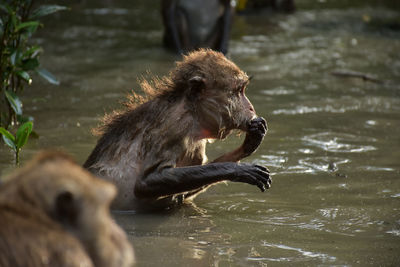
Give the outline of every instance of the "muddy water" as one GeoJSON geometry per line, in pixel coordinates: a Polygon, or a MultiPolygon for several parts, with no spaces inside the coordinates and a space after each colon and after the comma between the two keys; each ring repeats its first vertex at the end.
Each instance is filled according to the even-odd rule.
{"type": "MultiPolygon", "coordinates": [[[[365,2],[373,4],[379,1],[357,1],[349,8],[347,1],[298,1],[299,9],[294,15],[262,14],[236,18],[229,56],[242,68],[254,77],[247,92],[258,113],[267,119],[269,126],[268,135],[258,152],[244,161],[268,165],[273,173],[273,187],[263,194],[255,187],[243,184],[220,184],[198,197],[194,204],[169,213],[148,215],[115,214],[116,219],[124,228],[135,246],[139,266],[400,266],[400,68],[400,6],[393,0],[386,6],[367,6],[365,2]],[[366,73],[378,79],[378,83],[361,79],[333,76],[332,72],[346,70],[366,73]]],[[[35,128],[41,137],[29,143],[22,156],[24,162],[41,148],[56,147],[68,151],[82,164],[97,140],[89,133],[104,113],[114,109],[129,91],[138,89],[137,79],[148,74],[165,75],[178,58],[160,48],[162,34],[159,14],[152,1],[85,1],[71,4],[72,10],[47,19],[37,40],[46,50],[40,61],[62,81],[59,87],[51,86],[37,79],[24,93],[25,113],[36,117],[35,128]]],[[[224,142],[217,142],[209,146],[209,159],[240,145],[241,139],[234,137],[224,142]]],[[[0,148],[0,170],[3,175],[13,169],[13,157],[3,144],[0,148]]]]}

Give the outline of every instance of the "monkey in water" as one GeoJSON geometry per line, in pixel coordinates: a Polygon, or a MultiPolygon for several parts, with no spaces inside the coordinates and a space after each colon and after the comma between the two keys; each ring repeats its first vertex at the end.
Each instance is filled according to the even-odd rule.
{"type": "Polygon", "coordinates": [[[230,0],[161,0],[161,11],[164,27],[164,46],[171,49],[180,54],[186,51],[197,49],[201,47],[205,48],[207,47],[221,52],[225,54],[228,52],[228,45],[230,36],[230,32],[233,20],[234,10],[234,1],[230,0]]]}
{"type": "Polygon", "coordinates": [[[99,129],[101,138],[83,166],[91,172],[114,183],[120,191],[112,205],[114,209],[127,210],[131,209],[138,210],[153,207],[167,207],[193,197],[211,185],[223,181],[242,182],[257,186],[263,192],[271,186],[269,170],[264,166],[237,162],[253,153],[261,143],[267,130],[266,122],[262,117],[257,117],[254,108],[245,95],[245,89],[249,82],[248,76],[221,53],[206,49],[200,49],[185,56],[170,73],[168,77],[154,80],[152,84],[145,81],[140,85],[147,94],[148,99],[134,102],[140,97],[133,95],[128,102],[125,110],[105,116],[104,123],[99,129]],[[206,163],[207,159],[205,152],[207,139],[223,139],[236,129],[246,132],[246,136],[242,145],[235,150],[219,157],[210,163],[206,163]]]}
{"type": "Polygon", "coordinates": [[[8,177],[5,183],[0,186],[0,267],[50,267],[54,266],[63,267],[128,267],[133,265],[134,261],[133,249],[125,234],[110,216],[109,208],[112,200],[116,194],[115,186],[103,180],[96,178],[76,164],[67,156],[58,152],[43,152],[26,166],[8,177]]]}

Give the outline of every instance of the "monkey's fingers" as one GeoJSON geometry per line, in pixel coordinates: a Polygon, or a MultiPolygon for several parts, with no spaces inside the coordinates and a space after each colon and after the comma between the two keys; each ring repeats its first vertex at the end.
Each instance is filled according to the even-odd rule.
{"type": "Polygon", "coordinates": [[[259,183],[257,184],[258,188],[262,191],[260,192],[265,192],[266,190],[265,185],[261,183],[259,183]]]}
{"type": "Polygon", "coordinates": [[[256,126],[261,127],[267,130],[268,128],[266,120],[262,117],[258,117],[256,118],[252,120],[251,119],[250,126],[256,126]]]}
{"type": "Polygon", "coordinates": [[[236,170],[236,175],[230,179],[231,181],[238,182],[249,183],[247,184],[255,185],[263,192],[267,189],[269,189],[271,185],[271,180],[269,171],[266,167],[259,165],[244,163],[242,163],[236,166],[238,167],[236,170]]]}
{"type": "Polygon", "coordinates": [[[255,119],[251,121],[249,126],[248,131],[250,135],[258,135],[264,137],[267,131],[267,128],[265,120],[259,120],[255,119]]]}
{"type": "Polygon", "coordinates": [[[262,192],[266,191],[265,190],[270,188],[271,186],[272,181],[268,172],[264,170],[259,169],[260,166],[255,165],[255,167],[257,167],[253,173],[251,175],[254,180],[254,182],[253,184],[259,187],[262,192]]]}
{"type": "Polygon", "coordinates": [[[245,183],[256,186],[263,192],[265,191],[265,187],[264,183],[260,180],[260,177],[257,178],[257,175],[256,175],[249,173],[244,173],[242,176],[231,179],[231,181],[236,182],[240,182],[245,183]]]}
{"type": "Polygon", "coordinates": [[[255,178],[252,178],[246,181],[248,184],[255,185],[263,192],[265,192],[266,188],[265,184],[261,181],[260,180],[255,178]]]}
{"type": "Polygon", "coordinates": [[[269,174],[270,174],[270,170],[266,167],[261,165],[257,165],[256,163],[255,167],[259,168],[259,169],[268,173],[269,174]]]}
{"type": "Polygon", "coordinates": [[[264,122],[265,124],[265,119],[262,117],[257,117],[253,119],[252,118],[251,122],[264,122]]]}
{"type": "Polygon", "coordinates": [[[268,126],[266,120],[262,117],[260,117],[261,121],[261,123],[264,127],[266,130],[267,131],[268,130],[268,126]]]}
{"type": "MultiPolygon", "coordinates": [[[[260,170],[257,174],[257,179],[259,179],[263,184],[266,189],[269,189],[271,186],[272,180],[270,176],[270,173],[266,171],[262,171],[260,170]]],[[[262,191],[264,192],[263,189],[262,191]]]]}
{"type": "Polygon", "coordinates": [[[248,133],[253,136],[259,136],[263,138],[265,136],[266,132],[266,130],[262,124],[252,125],[248,130],[248,133]]]}
{"type": "Polygon", "coordinates": [[[258,123],[258,129],[264,133],[264,136],[268,130],[268,127],[265,120],[264,119],[258,123]]]}

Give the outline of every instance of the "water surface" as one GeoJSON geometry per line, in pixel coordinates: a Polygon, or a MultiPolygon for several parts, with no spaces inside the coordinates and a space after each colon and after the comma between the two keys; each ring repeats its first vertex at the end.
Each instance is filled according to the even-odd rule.
{"type": "MultiPolygon", "coordinates": [[[[290,15],[264,13],[236,18],[230,45],[230,56],[241,68],[254,77],[248,90],[248,95],[259,114],[267,119],[269,128],[265,141],[255,154],[243,161],[267,165],[273,173],[273,186],[268,192],[262,193],[254,186],[234,183],[219,184],[197,198],[194,203],[177,210],[160,214],[113,214],[127,232],[135,247],[139,266],[400,266],[400,151],[400,8],[393,0],[386,6],[372,5],[377,1],[358,1],[350,8],[348,1],[298,1],[299,11],[290,15]],[[368,74],[378,79],[380,83],[334,76],[332,71],[350,70],[368,74]]],[[[22,161],[26,163],[39,149],[55,147],[69,152],[82,164],[97,141],[90,132],[104,113],[119,107],[125,96],[132,90],[138,91],[138,79],[155,75],[166,75],[178,58],[160,47],[162,33],[159,12],[151,1],[85,1],[72,3],[71,10],[46,19],[45,26],[36,39],[45,49],[40,61],[62,81],[56,88],[37,79],[23,94],[24,112],[35,117],[35,129],[40,135],[39,139],[31,140],[22,154],[22,161]]],[[[242,139],[234,137],[210,145],[208,154],[210,159],[239,146],[242,139]]],[[[0,171],[2,175],[13,170],[13,156],[5,146],[0,145],[0,171]]]]}

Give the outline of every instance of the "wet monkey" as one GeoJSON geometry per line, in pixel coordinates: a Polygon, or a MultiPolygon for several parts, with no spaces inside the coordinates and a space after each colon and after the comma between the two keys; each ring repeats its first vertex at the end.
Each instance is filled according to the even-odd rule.
{"type": "Polygon", "coordinates": [[[114,185],[95,177],[70,160],[66,155],[55,152],[43,152],[27,165],[10,176],[0,187],[0,267],[7,267],[95,267],[127,267],[132,266],[134,259],[133,250],[124,233],[118,225],[112,220],[109,210],[110,203],[117,192],[114,185]]]}
{"type": "Polygon", "coordinates": [[[209,186],[222,181],[242,182],[257,186],[262,191],[270,187],[271,181],[268,169],[259,165],[237,162],[253,153],[261,143],[267,130],[265,119],[256,116],[254,108],[245,95],[245,89],[249,82],[248,76],[222,54],[208,49],[202,49],[185,55],[167,77],[156,79],[151,83],[144,81],[141,86],[149,98],[141,104],[134,103],[135,97],[128,103],[126,109],[105,117],[104,125],[99,128],[101,138],[83,166],[91,172],[116,184],[119,190],[119,194],[111,207],[117,209],[137,209],[154,206],[166,206],[192,198],[209,186]],[[207,139],[223,139],[237,128],[247,134],[242,145],[233,151],[221,156],[210,163],[206,163],[205,150],[207,139]]]}
{"type": "Polygon", "coordinates": [[[225,54],[227,53],[231,26],[234,13],[234,1],[230,0],[162,0],[161,9],[164,27],[164,46],[180,53],[202,47],[205,48],[210,48],[225,54]]]}

